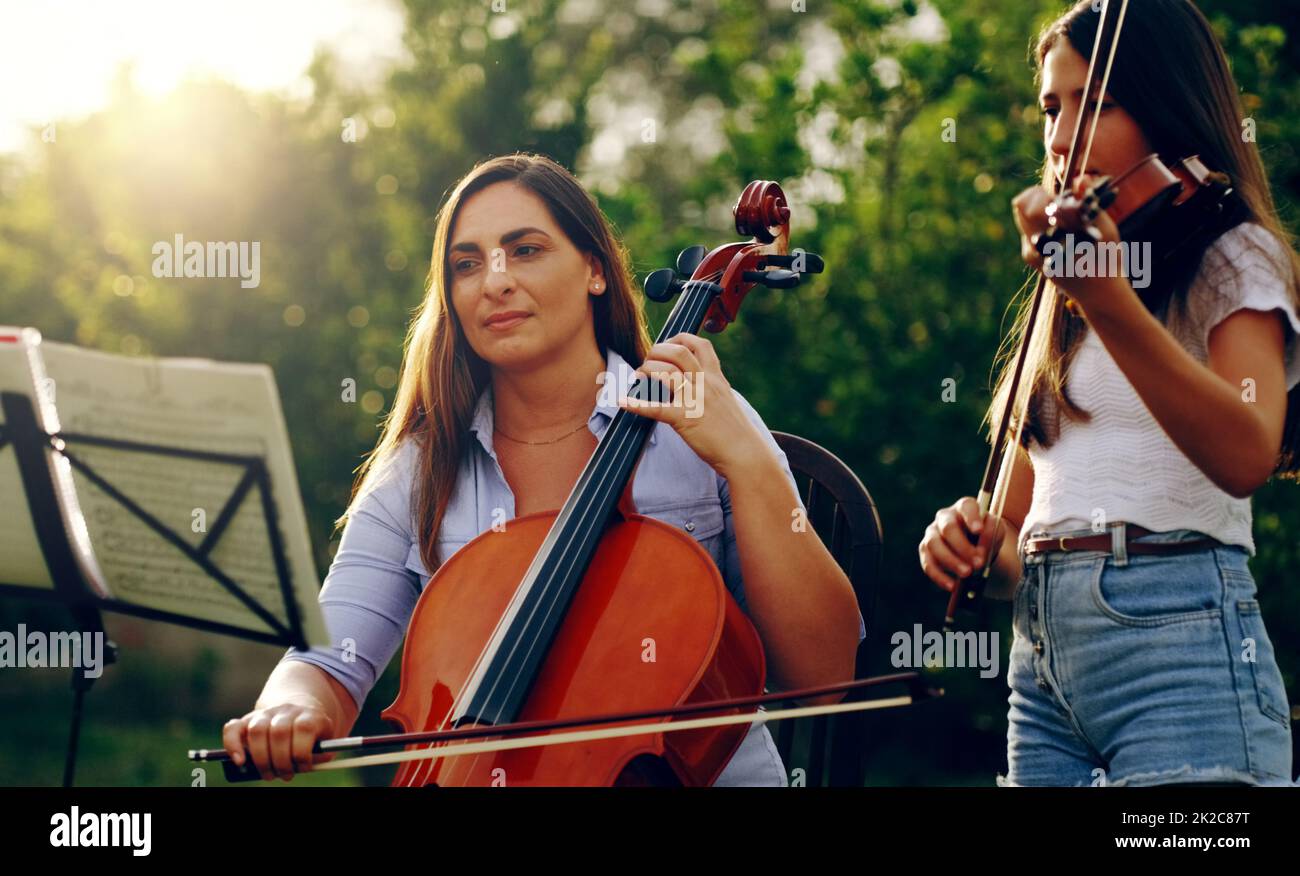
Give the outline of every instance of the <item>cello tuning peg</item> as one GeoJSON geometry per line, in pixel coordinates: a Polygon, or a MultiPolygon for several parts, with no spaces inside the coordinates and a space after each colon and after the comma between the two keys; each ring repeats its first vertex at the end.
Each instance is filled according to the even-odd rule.
{"type": "Polygon", "coordinates": [[[694,245],[681,251],[677,257],[676,268],[678,274],[690,278],[703,260],[708,250],[702,245],[694,245]]]}
{"type": "Polygon", "coordinates": [[[762,265],[791,269],[798,273],[822,273],[824,269],[824,260],[817,254],[800,250],[788,254],[763,256],[762,265]]]}
{"type": "Polygon", "coordinates": [[[653,272],[647,276],[643,284],[643,288],[646,295],[650,300],[660,303],[666,302],[681,291],[683,283],[672,269],[664,268],[653,272]]]}
{"type": "Polygon", "coordinates": [[[789,289],[799,285],[801,281],[801,275],[793,271],[781,269],[776,269],[765,271],[745,271],[742,278],[749,282],[757,283],[773,289],[789,289]]]}
{"type": "Polygon", "coordinates": [[[818,254],[810,253],[804,253],[804,260],[803,273],[822,273],[824,270],[824,261],[818,254]]]}

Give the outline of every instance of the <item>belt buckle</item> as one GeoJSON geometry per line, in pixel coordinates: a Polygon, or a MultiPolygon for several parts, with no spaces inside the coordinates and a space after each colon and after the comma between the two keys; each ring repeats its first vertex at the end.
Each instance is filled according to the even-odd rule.
{"type": "Polygon", "coordinates": [[[1065,537],[1061,535],[1058,539],[1058,547],[1059,551],[1064,552],[1069,552],[1072,550],[1065,546],[1065,537]]]}

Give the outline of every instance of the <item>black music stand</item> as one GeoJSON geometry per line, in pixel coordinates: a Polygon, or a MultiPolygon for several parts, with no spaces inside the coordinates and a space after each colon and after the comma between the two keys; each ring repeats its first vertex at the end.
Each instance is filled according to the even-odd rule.
{"type": "MultiPolygon", "coordinates": [[[[292,588],[265,461],[261,456],[215,453],[66,432],[48,433],[40,424],[30,398],[22,393],[2,392],[0,402],[5,422],[0,425],[0,453],[8,445],[13,447],[38,542],[55,587],[47,589],[0,583],[0,593],[60,602],[68,608],[80,632],[103,635],[102,609],[272,644],[309,648],[292,588]],[[63,523],[55,485],[44,454],[59,453],[76,469],[209,575],[273,630],[263,632],[134,604],[116,599],[99,589],[98,582],[86,581],[63,523]],[[69,443],[188,458],[243,467],[245,471],[201,544],[196,548],[150,514],[67,449],[69,443]],[[284,624],[211,561],[210,553],[230,523],[244,498],[255,485],[258,490],[288,624],[284,624]]],[[[72,682],[74,697],[63,785],[70,788],[73,780],[84,696],[95,680],[74,667],[72,682]]],[[[117,646],[105,638],[104,664],[116,662],[117,646]]]]}

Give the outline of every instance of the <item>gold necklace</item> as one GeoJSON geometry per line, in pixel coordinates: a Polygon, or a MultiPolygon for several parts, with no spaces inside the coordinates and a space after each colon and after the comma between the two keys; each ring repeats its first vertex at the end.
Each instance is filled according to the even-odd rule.
{"type": "Polygon", "coordinates": [[[500,436],[516,443],[531,445],[545,445],[557,443],[574,434],[588,424],[586,420],[576,428],[558,438],[545,441],[530,441],[513,438],[502,431],[494,425],[494,432],[500,436]]]}

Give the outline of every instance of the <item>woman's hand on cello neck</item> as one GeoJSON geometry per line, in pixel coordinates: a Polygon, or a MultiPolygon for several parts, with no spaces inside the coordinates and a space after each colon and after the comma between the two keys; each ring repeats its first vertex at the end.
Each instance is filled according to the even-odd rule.
{"type": "Polygon", "coordinates": [[[722,371],[720,361],[710,340],[689,333],[681,333],[650,348],[646,359],[636,371],[637,375],[649,375],[671,388],[672,398],[647,400],[620,399],[620,405],[649,418],[668,423],[698,456],[729,480],[749,463],[768,451],[764,441],[742,409],[722,371]]]}

